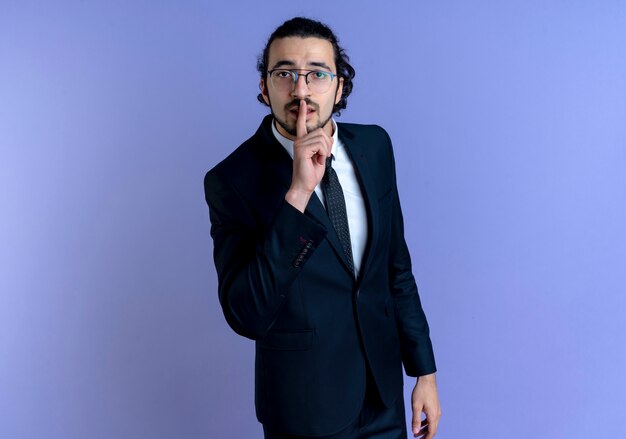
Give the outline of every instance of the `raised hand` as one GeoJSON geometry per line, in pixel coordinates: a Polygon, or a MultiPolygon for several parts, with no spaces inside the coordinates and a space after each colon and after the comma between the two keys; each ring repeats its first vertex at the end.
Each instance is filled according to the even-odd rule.
{"type": "Polygon", "coordinates": [[[331,154],[333,139],[320,128],[308,133],[306,127],[307,105],[305,101],[301,99],[296,126],[296,138],[294,145],[293,173],[291,186],[285,197],[287,201],[303,213],[315,188],[324,175],[326,158],[331,154]]]}

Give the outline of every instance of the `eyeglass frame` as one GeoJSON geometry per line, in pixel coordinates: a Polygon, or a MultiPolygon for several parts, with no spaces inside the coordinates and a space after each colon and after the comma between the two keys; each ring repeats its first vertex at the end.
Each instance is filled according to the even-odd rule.
{"type": "Polygon", "coordinates": [[[312,73],[318,72],[322,72],[327,74],[331,76],[331,80],[329,82],[329,90],[332,82],[338,75],[328,71],[318,69],[316,70],[308,70],[307,74],[302,74],[297,71],[305,71],[308,69],[287,69],[280,67],[274,69],[266,71],[269,76],[271,82],[273,77],[273,72],[278,71],[287,71],[291,73],[292,78],[294,86],[296,85],[300,76],[304,76],[306,85],[310,90],[309,84],[308,75],[312,73]]]}

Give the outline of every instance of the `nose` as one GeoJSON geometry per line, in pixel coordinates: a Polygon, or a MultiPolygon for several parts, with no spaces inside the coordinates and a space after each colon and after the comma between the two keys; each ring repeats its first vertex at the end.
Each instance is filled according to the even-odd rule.
{"type": "Polygon", "coordinates": [[[293,89],[292,94],[295,98],[302,99],[310,95],[310,91],[306,82],[306,77],[300,73],[297,80],[294,85],[293,89]]]}

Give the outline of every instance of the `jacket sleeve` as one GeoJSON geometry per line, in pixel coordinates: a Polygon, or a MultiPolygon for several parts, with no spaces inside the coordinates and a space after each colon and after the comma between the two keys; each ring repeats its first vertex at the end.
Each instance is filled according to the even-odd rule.
{"type": "Polygon", "coordinates": [[[429,334],[429,326],[422,307],[412,269],[411,259],[404,235],[404,226],[397,186],[395,164],[390,137],[385,132],[388,141],[391,160],[393,180],[392,185],[392,200],[391,241],[389,257],[389,285],[394,304],[400,338],[402,361],[407,375],[416,377],[436,372],[436,367],[432,345],[429,334]]]}
{"type": "Polygon", "coordinates": [[[253,339],[263,338],[276,319],[302,267],[326,234],[325,228],[299,211],[284,200],[280,201],[269,225],[261,225],[258,212],[254,212],[243,196],[214,169],[207,173],[204,181],[206,201],[208,205],[214,249],[214,260],[218,277],[218,294],[225,318],[234,331],[243,336],[253,339]]]}

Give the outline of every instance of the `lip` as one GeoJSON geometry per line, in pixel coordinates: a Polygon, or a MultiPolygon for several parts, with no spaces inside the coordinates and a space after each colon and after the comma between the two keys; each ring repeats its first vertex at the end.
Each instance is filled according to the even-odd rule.
{"type": "MultiPolygon", "coordinates": [[[[289,114],[293,116],[293,117],[297,119],[299,115],[299,107],[293,107],[289,110],[289,114]]],[[[311,117],[315,112],[317,110],[315,110],[311,108],[307,108],[307,112],[306,117],[307,119],[311,117]]]]}

